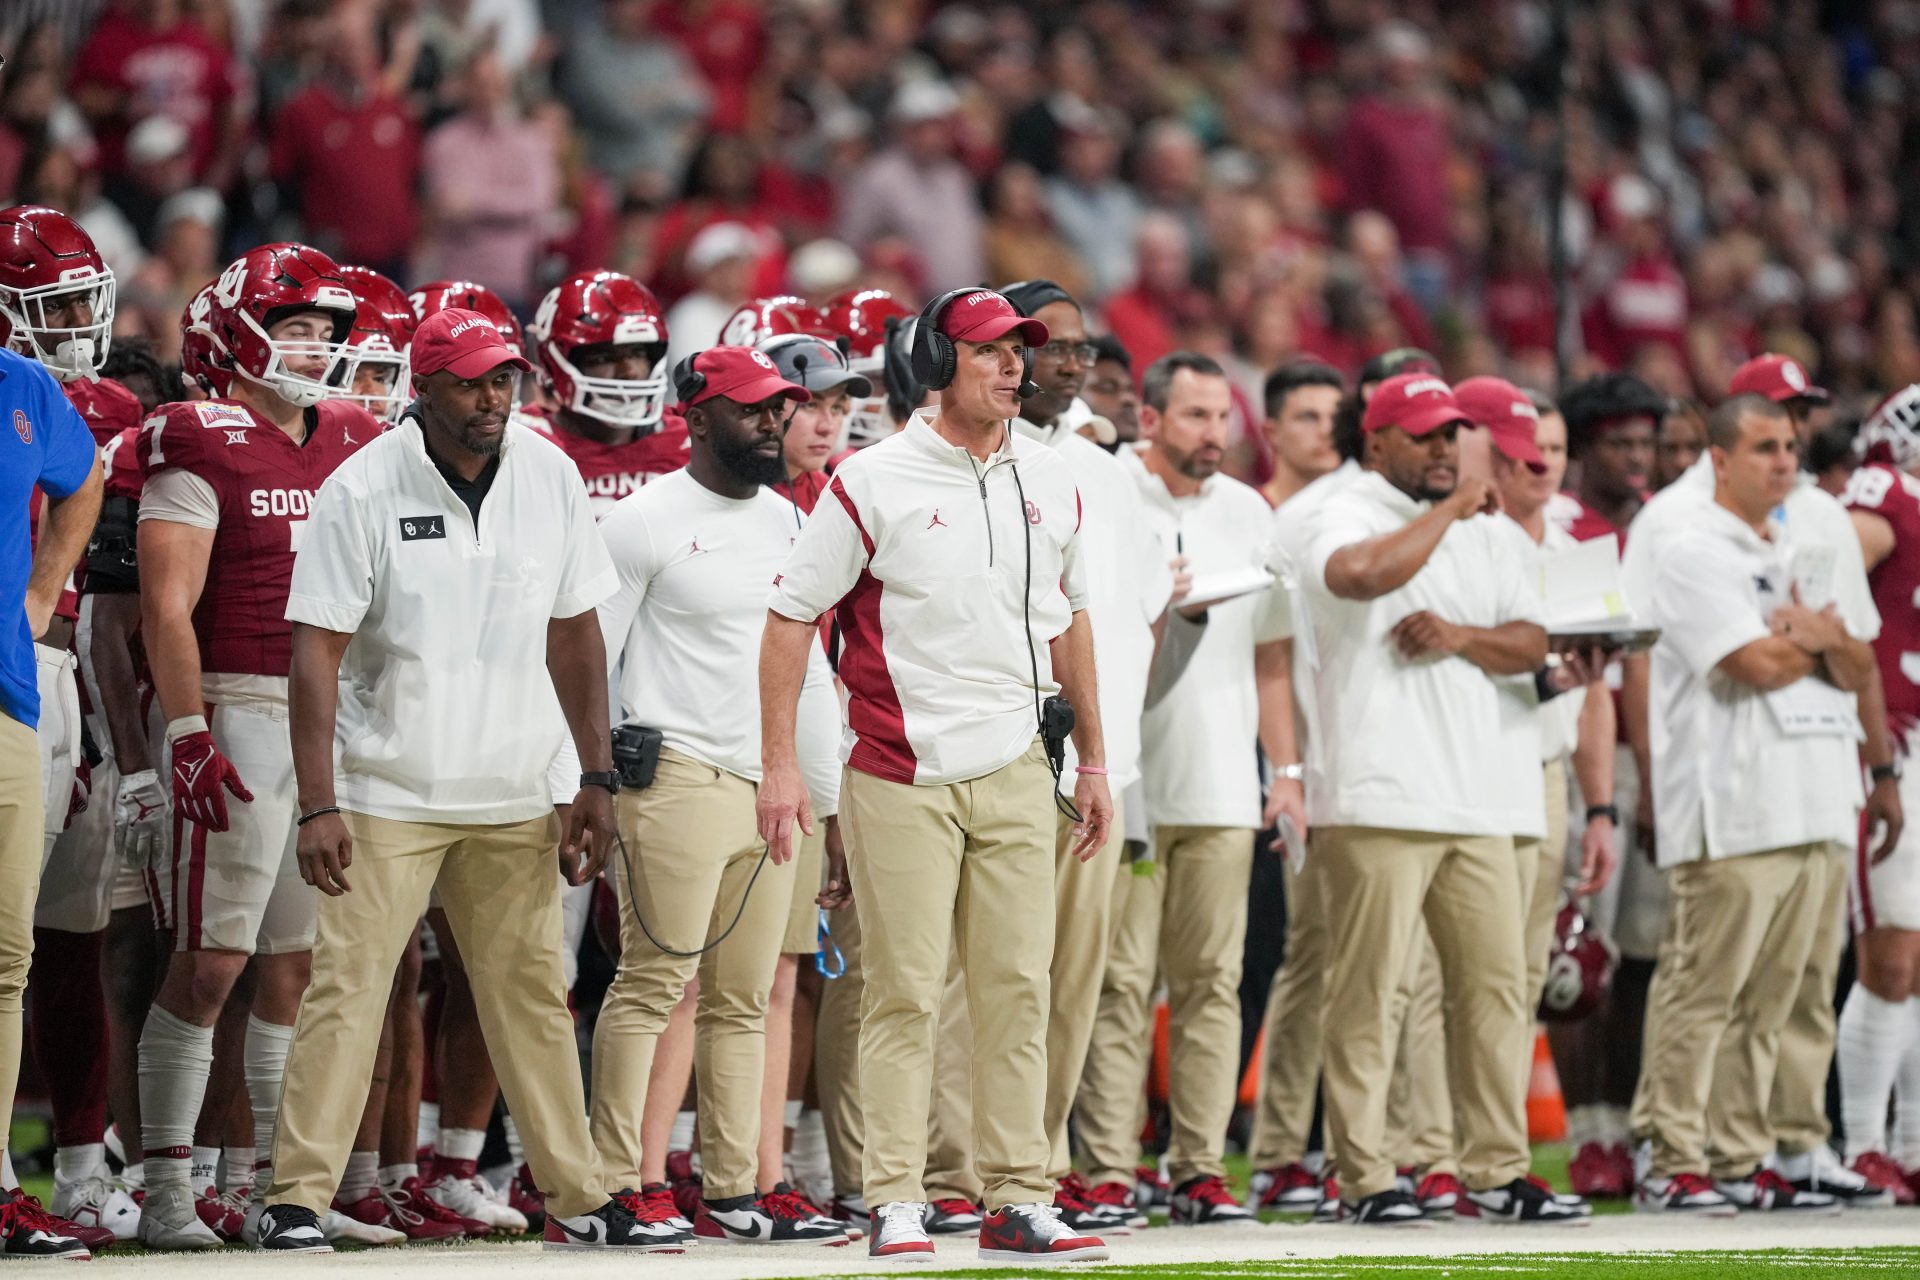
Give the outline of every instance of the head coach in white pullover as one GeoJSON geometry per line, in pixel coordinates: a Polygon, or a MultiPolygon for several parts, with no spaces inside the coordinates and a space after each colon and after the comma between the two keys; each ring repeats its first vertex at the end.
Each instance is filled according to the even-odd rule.
{"type": "Polygon", "coordinates": [[[1044,1120],[1056,799],[1039,723],[1056,691],[1072,701],[1078,758],[1076,855],[1091,856],[1105,845],[1111,820],[1080,539],[1085,535],[1073,474],[1059,454],[1014,432],[1031,349],[1047,341],[1046,328],[988,289],[957,290],[930,302],[915,328],[915,377],[939,394],[939,408],[916,411],[902,431],[850,459],[838,470],[774,585],[761,656],[764,774],[760,797],[761,834],[782,845],[811,823],[794,746],[794,712],[820,614],[836,608],[845,646],[839,672],[850,697],[841,808],[863,937],[865,982],[860,1061],[866,1124],[863,1191],[873,1213],[870,1254],[931,1253],[922,1222],[934,1031],[951,947],[958,945],[973,1017],[974,1144],[987,1212],[979,1240],[983,1257],[1105,1256],[1099,1240],[1070,1233],[1055,1216],[1044,1120]]]}
{"type": "Polygon", "coordinates": [[[1395,1154],[1384,1143],[1393,1051],[1388,1036],[1389,1001],[1405,970],[1417,923],[1423,916],[1440,958],[1451,1020],[1447,1042],[1462,1177],[1474,1212],[1509,1221],[1562,1220],[1583,1212],[1526,1182],[1530,1162],[1521,1074],[1534,1019],[1522,995],[1525,979],[1519,887],[1511,838],[1513,811],[1494,680],[1539,669],[1548,651],[1538,593],[1508,532],[1480,515],[1494,504],[1486,480],[1459,481],[1455,433],[1467,420],[1445,383],[1432,374],[1404,374],[1376,388],[1364,413],[1364,472],[1325,502],[1299,566],[1303,599],[1314,634],[1318,740],[1309,775],[1309,807],[1321,824],[1312,855],[1321,858],[1332,945],[1324,1025],[1324,1091],[1343,1200],[1359,1223],[1405,1222],[1421,1212],[1395,1185],[1395,1154]]]}
{"type": "Polygon", "coordinates": [[[548,1192],[547,1248],[656,1247],[659,1242],[608,1196],[587,1125],[562,969],[560,886],[551,857],[575,884],[599,873],[613,834],[605,656],[594,606],[613,592],[616,580],[574,465],[550,442],[508,420],[519,375],[529,368],[483,315],[449,308],[421,324],[411,354],[418,399],[407,420],[367,445],[332,474],[315,499],[295,565],[286,613],[294,625],[290,704],[302,876],[321,890],[313,969],[288,1056],[259,1243],[268,1250],[328,1251],[314,1218],[327,1210],[342,1174],[370,1078],[396,964],[436,885],[467,964],[482,1025],[538,1184],[548,1192]],[[586,768],[563,841],[545,774],[567,730],[586,768]]]}

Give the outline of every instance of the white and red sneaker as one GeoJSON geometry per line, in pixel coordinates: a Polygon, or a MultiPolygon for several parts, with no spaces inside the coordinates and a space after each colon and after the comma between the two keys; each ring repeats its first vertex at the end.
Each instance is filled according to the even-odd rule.
{"type": "Polygon", "coordinates": [[[982,1260],[1039,1263],[1103,1260],[1110,1256],[1103,1240],[1096,1236],[1076,1232],[1062,1223],[1056,1210],[1050,1204],[1008,1205],[985,1215],[979,1235],[978,1255],[982,1260]]]}
{"type": "Polygon", "coordinates": [[[1257,1171],[1251,1176],[1246,1207],[1251,1211],[1268,1210],[1298,1213],[1313,1212],[1324,1198],[1321,1178],[1299,1161],[1257,1171]]]}
{"type": "Polygon", "coordinates": [[[1130,1228],[1143,1228],[1150,1224],[1148,1216],[1136,1199],[1134,1189],[1126,1183],[1117,1180],[1084,1186],[1082,1194],[1088,1204],[1104,1210],[1116,1221],[1130,1228]]]}
{"type": "Polygon", "coordinates": [[[871,1211],[869,1223],[869,1258],[909,1262],[932,1260],[935,1255],[933,1242],[925,1226],[926,1203],[910,1201],[896,1201],[881,1205],[871,1211]]]}
{"type": "Polygon", "coordinates": [[[1414,1193],[1414,1199],[1426,1217],[1434,1219],[1449,1219],[1453,1217],[1465,1188],[1454,1174],[1443,1172],[1427,1174],[1419,1182],[1414,1193]]]}
{"type": "Polygon", "coordinates": [[[1896,1206],[1910,1206],[1916,1202],[1914,1191],[1908,1184],[1898,1164],[1883,1152],[1868,1151],[1855,1159],[1849,1167],[1869,1185],[1887,1192],[1896,1206]]]}
{"type": "Polygon", "coordinates": [[[1649,1176],[1641,1180],[1636,1188],[1635,1207],[1640,1212],[1684,1213],[1702,1217],[1734,1217],[1738,1211],[1733,1202],[1718,1190],[1707,1177],[1693,1173],[1682,1173],[1667,1177],[1649,1176]]]}
{"type": "Polygon", "coordinates": [[[978,1207],[968,1200],[960,1198],[945,1198],[935,1200],[926,1205],[924,1226],[930,1235],[967,1234],[980,1230],[982,1215],[978,1207]]]}
{"type": "Polygon", "coordinates": [[[1631,1159],[1627,1161],[1626,1172],[1630,1175],[1624,1179],[1622,1167],[1613,1150],[1597,1142],[1588,1142],[1581,1145],[1570,1160],[1568,1172],[1570,1185],[1575,1192],[1587,1198],[1612,1199],[1626,1195],[1630,1186],[1631,1159]]]}
{"type": "Polygon", "coordinates": [[[349,1202],[336,1198],[333,1203],[334,1212],[366,1225],[382,1227],[401,1232],[409,1242],[433,1242],[466,1237],[465,1223],[424,1198],[417,1200],[403,1187],[385,1188],[375,1187],[356,1200],[349,1202]],[[429,1204],[434,1211],[431,1216],[422,1209],[429,1204]]]}
{"type": "Polygon", "coordinates": [[[1172,1197],[1169,1220],[1171,1226],[1228,1225],[1252,1221],[1252,1213],[1231,1196],[1220,1177],[1208,1175],[1189,1179],[1176,1189],[1172,1197]]]}

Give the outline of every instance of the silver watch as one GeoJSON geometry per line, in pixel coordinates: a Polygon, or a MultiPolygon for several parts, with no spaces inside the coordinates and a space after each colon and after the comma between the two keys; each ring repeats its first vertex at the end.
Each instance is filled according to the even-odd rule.
{"type": "Polygon", "coordinates": [[[1305,775],[1305,767],[1303,763],[1295,762],[1275,767],[1275,778],[1293,781],[1304,781],[1305,775]]]}

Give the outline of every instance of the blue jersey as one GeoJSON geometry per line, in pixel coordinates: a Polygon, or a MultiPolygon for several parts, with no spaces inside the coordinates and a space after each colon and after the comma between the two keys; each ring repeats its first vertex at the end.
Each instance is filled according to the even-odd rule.
{"type": "Polygon", "coordinates": [[[0,348],[0,711],[31,728],[37,727],[39,704],[34,647],[25,609],[25,596],[33,560],[32,497],[35,486],[57,500],[68,497],[84,484],[95,466],[96,450],[91,433],[54,378],[39,363],[0,348]]]}

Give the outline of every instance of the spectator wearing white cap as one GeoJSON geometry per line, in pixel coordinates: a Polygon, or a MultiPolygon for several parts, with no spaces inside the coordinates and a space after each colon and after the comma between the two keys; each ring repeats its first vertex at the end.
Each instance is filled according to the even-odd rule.
{"type": "Polygon", "coordinates": [[[1518,550],[1493,522],[1474,518],[1493,502],[1489,483],[1458,479],[1456,432],[1467,420],[1444,381],[1429,374],[1404,374],[1382,382],[1366,405],[1363,473],[1327,499],[1297,570],[1313,643],[1320,743],[1307,777],[1319,833],[1311,856],[1323,858],[1331,947],[1324,1028],[1325,1095],[1343,1202],[1355,1223],[1387,1225],[1417,1219],[1421,1208],[1395,1186],[1396,1154],[1384,1144],[1391,1057],[1389,999],[1405,971],[1417,924],[1423,917],[1439,954],[1453,1024],[1447,1054],[1467,1203],[1479,1216],[1513,1222],[1566,1222],[1584,1211],[1531,1184],[1522,1077],[1533,1014],[1520,997],[1525,979],[1509,785],[1485,761],[1501,754],[1497,678],[1538,670],[1547,654],[1540,602],[1518,550]]]}
{"type": "Polygon", "coordinates": [[[767,250],[758,233],[744,223],[724,220],[705,227],[690,241],[684,262],[696,288],[676,302],[667,314],[669,368],[677,366],[679,361],[716,344],[727,319],[750,297],[755,266],[767,250]]]}
{"type": "Polygon", "coordinates": [[[841,191],[836,234],[855,249],[864,249],[882,236],[898,236],[911,245],[923,265],[928,288],[943,291],[979,281],[984,275],[983,222],[972,177],[954,155],[953,119],[959,107],[958,95],[943,80],[914,80],[901,87],[890,106],[888,124],[895,141],[856,171],[841,191]]]}

